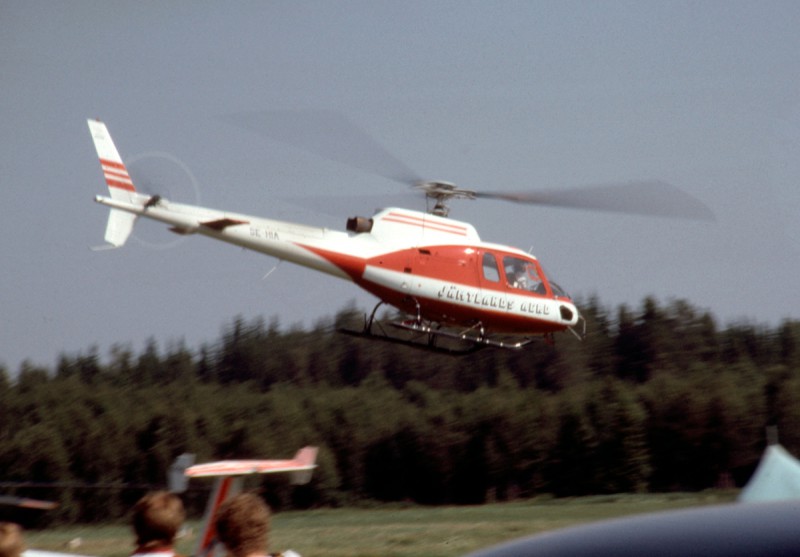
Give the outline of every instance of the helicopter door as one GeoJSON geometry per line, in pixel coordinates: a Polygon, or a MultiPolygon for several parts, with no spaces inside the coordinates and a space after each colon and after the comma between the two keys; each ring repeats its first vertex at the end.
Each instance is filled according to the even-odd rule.
{"type": "Polygon", "coordinates": [[[500,281],[500,274],[496,256],[493,253],[485,252],[482,258],[482,262],[481,285],[489,287],[493,285],[499,287],[500,281]]]}
{"type": "Polygon", "coordinates": [[[484,252],[481,258],[480,280],[481,296],[481,304],[492,309],[507,310],[507,297],[498,262],[498,257],[493,252],[484,252]]]}
{"type": "Polygon", "coordinates": [[[423,297],[447,297],[451,299],[465,298],[470,288],[474,289],[478,284],[476,273],[477,262],[474,251],[458,246],[436,246],[428,248],[418,248],[414,257],[413,272],[420,277],[425,277],[433,280],[429,282],[422,280],[416,281],[411,290],[412,294],[419,295],[423,297]],[[428,291],[432,286],[434,291],[428,291]],[[442,284],[446,285],[442,291],[442,284]]]}

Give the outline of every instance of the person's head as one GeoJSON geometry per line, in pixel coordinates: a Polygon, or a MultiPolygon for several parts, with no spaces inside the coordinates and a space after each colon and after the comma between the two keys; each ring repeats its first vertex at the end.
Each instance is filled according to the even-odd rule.
{"type": "Polygon", "coordinates": [[[143,550],[151,550],[161,547],[167,547],[172,546],[176,535],[185,519],[185,512],[181,499],[175,494],[165,491],[157,491],[146,494],[134,505],[132,523],[134,532],[136,536],[136,546],[143,550]]]}
{"type": "Polygon", "coordinates": [[[268,543],[270,512],[268,507],[261,497],[252,493],[243,493],[235,496],[224,503],[219,509],[215,523],[218,539],[224,545],[231,555],[238,557],[244,557],[251,554],[262,554],[266,552],[268,543]]]}
{"type": "Polygon", "coordinates": [[[24,540],[21,527],[15,523],[7,522],[0,522],[0,557],[19,557],[25,549],[24,540]]]}

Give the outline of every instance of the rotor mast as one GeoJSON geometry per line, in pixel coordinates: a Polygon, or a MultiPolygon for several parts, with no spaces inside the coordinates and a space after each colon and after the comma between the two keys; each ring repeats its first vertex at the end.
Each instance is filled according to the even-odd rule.
{"type": "Polygon", "coordinates": [[[452,198],[473,199],[477,198],[476,192],[459,188],[454,183],[443,181],[419,181],[414,184],[415,188],[422,191],[426,196],[426,198],[434,201],[434,207],[429,212],[434,215],[444,217],[449,216],[449,208],[447,205],[447,201],[452,198]]]}

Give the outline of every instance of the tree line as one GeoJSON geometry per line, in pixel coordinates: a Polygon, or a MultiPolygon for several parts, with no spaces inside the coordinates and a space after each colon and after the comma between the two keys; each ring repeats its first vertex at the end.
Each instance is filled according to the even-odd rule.
{"type": "MultiPolygon", "coordinates": [[[[520,351],[486,349],[460,358],[338,334],[335,328],[364,318],[350,307],[313,327],[282,329],[277,321],[234,319],[217,342],[191,350],[179,342],[162,347],[153,339],[138,353],[121,343],[102,356],[96,347],[75,355],[62,355],[53,369],[23,363],[14,375],[0,367],[0,491],[57,500],[60,504],[49,520],[66,522],[107,520],[123,516],[144,490],[165,484],[168,466],[181,453],[195,453],[199,462],[227,458],[285,458],[309,443],[320,447],[317,469],[309,486],[293,487],[279,477],[258,480],[273,507],[343,506],[371,501],[407,501],[425,504],[472,504],[550,494],[561,496],[623,492],[691,490],[744,484],[765,447],[765,427],[776,426],[783,446],[800,456],[800,321],[787,320],[776,327],[744,323],[719,328],[712,316],[679,299],[663,303],[648,297],[636,309],[622,306],[612,311],[593,298],[580,302],[588,326],[583,343],[564,334],[551,346],[540,342],[520,351]]],[[[190,508],[199,508],[210,484],[194,479],[186,496],[190,508]]]]}

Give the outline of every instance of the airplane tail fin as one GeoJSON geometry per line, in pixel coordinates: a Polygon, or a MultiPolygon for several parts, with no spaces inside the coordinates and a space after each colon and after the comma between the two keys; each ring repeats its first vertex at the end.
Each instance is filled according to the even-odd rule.
{"type": "MultiPolygon", "coordinates": [[[[131,203],[136,201],[137,193],[132,180],[116,148],[105,124],[99,120],[89,119],[88,124],[99,159],[105,180],[108,186],[111,199],[122,202],[131,203]]],[[[105,234],[105,240],[109,245],[104,247],[114,248],[123,246],[131,234],[137,215],[119,209],[111,208],[105,234]]]]}
{"type": "Polygon", "coordinates": [[[186,491],[188,482],[188,477],[184,474],[188,468],[194,464],[196,456],[192,453],[182,453],[172,463],[168,471],[168,491],[175,493],[182,493],[186,491]]]}
{"type": "Polygon", "coordinates": [[[293,485],[303,485],[310,482],[315,464],[318,451],[318,447],[308,446],[300,449],[296,454],[293,459],[298,465],[307,468],[302,470],[292,472],[290,476],[290,483],[293,485]]]}

